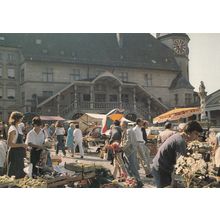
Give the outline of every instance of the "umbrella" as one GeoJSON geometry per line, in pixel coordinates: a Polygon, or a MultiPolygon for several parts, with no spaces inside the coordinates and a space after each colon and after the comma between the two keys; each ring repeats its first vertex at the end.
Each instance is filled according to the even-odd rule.
{"type": "Polygon", "coordinates": [[[156,123],[162,123],[168,121],[173,121],[178,120],[182,118],[187,118],[191,116],[196,114],[200,114],[201,113],[201,109],[198,107],[193,107],[191,108],[176,108],[165,113],[154,118],[153,121],[154,125],[156,123]]]}
{"type": "Polygon", "coordinates": [[[113,121],[117,120],[121,120],[121,119],[124,115],[124,109],[120,109],[116,108],[112,110],[108,113],[105,115],[107,116],[113,121]]]}
{"type": "Polygon", "coordinates": [[[103,134],[108,130],[109,130],[111,125],[112,125],[115,120],[121,120],[124,116],[124,110],[121,110],[117,108],[110,111],[110,112],[106,114],[102,121],[102,128],[101,133],[103,134]]]}

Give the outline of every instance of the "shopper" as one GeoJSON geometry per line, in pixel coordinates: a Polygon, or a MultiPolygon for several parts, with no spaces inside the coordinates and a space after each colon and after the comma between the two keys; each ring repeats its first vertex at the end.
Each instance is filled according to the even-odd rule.
{"type": "Polygon", "coordinates": [[[46,137],[47,138],[51,138],[51,132],[49,126],[49,124],[45,124],[43,128],[43,131],[46,137]]]}
{"type": "Polygon", "coordinates": [[[41,128],[42,122],[40,118],[38,117],[34,117],[32,120],[32,124],[33,128],[27,135],[26,141],[25,143],[29,146],[31,147],[30,160],[30,161],[33,165],[33,171],[32,173],[33,177],[37,176],[40,174],[38,173],[39,169],[35,166],[39,165],[39,164],[42,151],[43,150],[47,148],[44,145],[46,137],[42,129],[41,128]]]}
{"type": "Polygon", "coordinates": [[[133,130],[135,133],[137,141],[137,153],[138,157],[140,160],[141,164],[143,167],[144,168],[146,177],[151,177],[150,168],[150,163],[149,158],[147,158],[145,150],[146,146],[145,145],[145,140],[143,138],[143,134],[141,129],[142,129],[143,124],[143,120],[139,118],[136,121],[136,125],[133,129],[133,130]]]}
{"type": "MultiPolygon", "coordinates": [[[[120,145],[122,132],[120,125],[120,121],[119,120],[115,120],[111,126],[110,129],[110,137],[109,144],[111,144],[115,142],[118,142],[120,145]]],[[[111,161],[111,165],[115,164],[114,163],[114,156],[115,158],[114,152],[110,147],[108,151],[109,158],[111,161]]]]}
{"type": "Polygon", "coordinates": [[[8,172],[7,170],[8,176],[15,176],[15,178],[22,178],[26,175],[25,174],[23,170],[24,168],[24,164],[25,150],[27,147],[27,145],[23,143],[23,137],[18,131],[18,126],[21,122],[24,115],[20,112],[12,112],[9,118],[9,122],[10,126],[8,132],[8,137],[7,142],[9,150],[8,161],[8,172]]]}
{"type": "Polygon", "coordinates": [[[83,143],[83,137],[82,132],[79,128],[79,127],[78,123],[76,126],[75,124],[75,128],[73,132],[74,140],[74,144],[75,144],[74,148],[74,152],[75,154],[75,149],[77,145],[78,145],[80,153],[81,158],[85,157],[84,156],[84,151],[82,143],[83,143]]]}
{"type": "Polygon", "coordinates": [[[186,125],[184,129],[184,132],[175,134],[170,137],[162,144],[153,160],[152,174],[153,174],[156,185],[159,188],[165,187],[171,185],[172,181],[172,174],[174,170],[174,166],[176,162],[177,157],[181,155],[186,156],[187,152],[187,142],[193,141],[198,139],[199,135],[203,130],[200,124],[196,121],[191,121],[186,124],[186,125]]]}
{"type": "Polygon", "coordinates": [[[165,130],[161,132],[160,133],[158,136],[157,142],[158,146],[158,148],[171,136],[176,133],[172,130],[172,126],[171,122],[166,122],[165,125],[165,130]]]}
{"type": "Polygon", "coordinates": [[[71,153],[71,156],[74,157],[74,138],[73,134],[74,130],[75,127],[73,123],[70,123],[70,125],[67,132],[67,137],[65,146],[66,146],[71,153]]]}
{"type": "Polygon", "coordinates": [[[137,187],[142,187],[143,185],[138,170],[137,150],[137,143],[136,136],[132,128],[128,129],[128,124],[126,121],[122,121],[121,123],[122,133],[122,137],[120,146],[124,153],[124,156],[127,158],[128,162],[128,171],[129,175],[134,177],[136,179],[137,183],[137,187]]]}
{"type": "Polygon", "coordinates": [[[65,147],[64,139],[65,131],[65,130],[61,122],[59,121],[57,121],[55,125],[55,131],[52,137],[56,136],[57,140],[56,153],[57,156],[59,152],[59,150],[62,150],[64,156],[66,156],[65,147]]]}
{"type": "MultiPolygon", "coordinates": [[[[148,143],[146,130],[148,127],[148,123],[147,121],[143,121],[143,125],[141,129],[142,131],[143,137],[144,143],[145,141],[144,146],[145,144],[144,149],[145,157],[146,157],[148,165],[147,164],[149,170],[150,168],[149,169],[150,165],[150,160],[151,162],[150,154],[150,150],[148,146],[148,143]]],[[[150,178],[154,178],[153,177],[150,172],[146,177],[150,178]]]]}

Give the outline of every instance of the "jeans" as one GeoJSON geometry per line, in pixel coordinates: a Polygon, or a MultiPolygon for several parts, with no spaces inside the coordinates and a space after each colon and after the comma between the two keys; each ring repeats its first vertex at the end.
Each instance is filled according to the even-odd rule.
{"type": "Polygon", "coordinates": [[[58,154],[60,149],[61,149],[65,157],[65,154],[66,156],[64,141],[64,136],[62,135],[57,135],[57,141],[58,141],[56,150],[56,154],[58,154]]]}
{"type": "Polygon", "coordinates": [[[140,181],[141,180],[140,177],[138,170],[137,152],[135,151],[133,152],[129,155],[127,156],[126,154],[129,163],[128,168],[129,175],[130,175],[136,178],[137,181],[140,181]]]}
{"type": "Polygon", "coordinates": [[[52,167],[52,162],[50,154],[50,150],[49,152],[48,150],[47,161],[46,165],[50,167],[52,167]]]}
{"type": "Polygon", "coordinates": [[[141,164],[143,167],[145,171],[145,172],[147,176],[150,172],[150,157],[149,150],[144,143],[139,143],[137,147],[137,152],[141,162],[141,164]],[[146,153],[147,152],[149,153],[146,153]]]}

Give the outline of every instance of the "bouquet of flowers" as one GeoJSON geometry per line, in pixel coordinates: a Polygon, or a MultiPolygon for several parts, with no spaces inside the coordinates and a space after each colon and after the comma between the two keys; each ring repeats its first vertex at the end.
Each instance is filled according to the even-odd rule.
{"type": "Polygon", "coordinates": [[[200,179],[208,177],[211,172],[213,169],[213,167],[211,163],[209,163],[205,162],[202,158],[202,154],[196,152],[192,154],[188,153],[188,155],[187,157],[181,156],[177,159],[177,162],[175,166],[176,170],[176,174],[180,175],[184,178],[184,182],[186,187],[189,188],[191,183],[193,179],[196,175],[199,176],[200,179]]]}

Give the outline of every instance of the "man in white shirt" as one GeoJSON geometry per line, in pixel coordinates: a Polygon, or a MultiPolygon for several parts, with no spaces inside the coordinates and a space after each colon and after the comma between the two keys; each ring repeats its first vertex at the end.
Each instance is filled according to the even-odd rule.
{"type": "Polygon", "coordinates": [[[136,125],[133,129],[134,133],[135,131],[137,142],[137,153],[140,160],[141,164],[143,167],[145,171],[146,177],[151,177],[150,170],[150,163],[149,158],[146,157],[145,150],[146,145],[145,144],[145,140],[143,138],[143,133],[141,127],[142,129],[143,124],[143,120],[139,118],[136,121],[136,125]]]}
{"type": "Polygon", "coordinates": [[[42,150],[46,149],[45,145],[44,147],[45,138],[46,138],[44,133],[41,128],[41,123],[42,125],[41,119],[38,117],[34,117],[32,121],[33,128],[27,135],[26,141],[25,143],[29,146],[31,147],[30,161],[33,165],[33,175],[38,175],[38,171],[36,167],[37,163],[40,161],[40,157],[42,150]]]}
{"type": "Polygon", "coordinates": [[[74,131],[73,130],[74,144],[75,144],[74,149],[74,155],[75,153],[75,148],[78,144],[80,153],[81,158],[85,157],[84,156],[84,150],[82,145],[83,141],[83,137],[82,132],[79,128],[79,125],[76,125],[74,131]]]}

